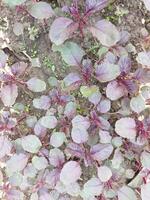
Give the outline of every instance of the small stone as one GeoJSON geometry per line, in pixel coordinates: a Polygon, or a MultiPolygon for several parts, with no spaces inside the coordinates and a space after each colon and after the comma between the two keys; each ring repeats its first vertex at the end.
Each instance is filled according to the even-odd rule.
{"type": "Polygon", "coordinates": [[[142,33],[140,34],[144,37],[147,37],[149,34],[146,28],[142,28],[140,32],[142,33]]]}
{"type": "Polygon", "coordinates": [[[143,25],[144,23],[145,25],[145,19],[143,17],[141,21],[143,25]]]}

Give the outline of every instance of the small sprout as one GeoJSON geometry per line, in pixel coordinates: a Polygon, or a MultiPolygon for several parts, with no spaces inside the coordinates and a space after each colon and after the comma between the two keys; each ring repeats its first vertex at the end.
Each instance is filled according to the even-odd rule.
{"type": "Polygon", "coordinates": [[[31,25],[28,29],[29,35],[30,40],[34,40],[33,41],[37,38],[38,38],[39,29],[34,26],[31,27],[31,25]]]}
{"type": "Polygon", "coordinates": [[[54,64],[53,63],[50,58],[46,57],[45,57],[43,61],[44,66],[46,66],[46,67],[51,69],[54,74],[56,69],[56,68],[54,64]]]}

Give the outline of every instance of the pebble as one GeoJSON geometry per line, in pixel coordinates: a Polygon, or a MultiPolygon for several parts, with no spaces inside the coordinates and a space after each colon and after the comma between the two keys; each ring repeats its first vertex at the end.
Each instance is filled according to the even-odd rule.
{"type": "Polygon", "coordinates": [[[141,31],[141,35],[144,37],[146,37],[150,34],[149,33],[146,28],[141,28],[140,33],[141,31]]]}

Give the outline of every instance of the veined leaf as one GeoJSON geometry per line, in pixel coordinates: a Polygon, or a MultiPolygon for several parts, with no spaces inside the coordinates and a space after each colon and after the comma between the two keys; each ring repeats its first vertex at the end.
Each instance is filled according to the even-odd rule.
{"type": "Polygon", "coordinates": [[[74,32],[78,27],[78,24],[74,22],[70,19],[65,17],[60,17],[56,19],[55,19],[51,26],[49,33],[49,36],[52,42],[53,42],[57,45],[59,45],[63,44],[64,41],[71,37],[72,37],[72,36],[74,32]]]}
{"type": "Polygon", "coordinates": [[[99,21],[95,24],[96,25],[90,27],[89,29],[95,38],[96,37],[102,44],[103,45],[109,47],[110,47],[116,44],[120,39],[120,34],[114,25],[110,22],[106,20],[101,20],[99,21]]]}
{"type": "Polygon", "coordinates": [[[63,59],[68,65],[73,66],[79,66],[81,63],[81,61],[83,57],[85,54],[84,50],[78,45],[76,43],[72,42],[66,42],[65,44],[58,46],[57,46],[54,48],[53,49],[60,52],[63,59]]]}
{"type": "Polygon", "coordinates": [[[50,4],[42,1],[38,2],[35,2],[28,10],[28,11],[34,18],[41,19],[47,19],[53,16],[54,14],[54,12],[51,7],[50,4]]]}

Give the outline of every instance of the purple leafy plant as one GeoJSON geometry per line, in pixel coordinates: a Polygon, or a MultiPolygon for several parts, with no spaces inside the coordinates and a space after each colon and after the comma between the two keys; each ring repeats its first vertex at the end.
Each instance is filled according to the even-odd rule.
{"type": "Polygon", "coordinates": [[[107,46],[110,47],[116,44],[120,39],[120,35],[115,26],[110,22],[106,20],[101,20],[96,23],[91,25],[89,18],[90,20],[90,18],[95,12],[100,11],[108,5],[109,1],[110,0],[95,0],[90,1],[86,0],[85,3],[84,11],[82,13],[78,1],[73,1],[72,5],[63,7],[63,11],[70,15],[71,18],[65,17],[60,17],[56,18],[52,24],[49,32],[49,36],[52,42],[56,44],[56,45],[60,45],[64,43],[67,39],[72,38],[76,31],[79,31],[81,36],[84,37],[86,29],[90,31],[94,37],[96,37],[102,44],[107,46]],[[111,29],[111,31],[108,30],[111,29]]]}
{"type": "MultiPolygon", "coordinates": [[[[60,53],[62,58],[70,67],[67,73],[63,78],[51,77],[47,81],[31,75],[31,68],[29,63],[19,62],[9,66],[7,62],[8,58],[4,51],[0,51],[0,81],[1,85],[0,96],[2,108],[0,114],[0,199],[21,200],[27,199],[36,200],[112,200],[138,200],[139,196],[143,200],[150,200],[150,150],[149,146],[150,134],[150,119],[149,115],[150,101],[150,88],[149,84],[150,70],[149,52],[144,51],[139,53],[136,58],[136,70],[133,66],[133,60],[126,47],[129,37],[129,33],[125,31],[120,32],[112,23],[104,19],[93,24],[89,19],[95,12],[100,11],[108,5],[109,0],[86,0],[83,12],[79,5],[79,1],[74,0],[72,5],[63,7],[63,9],[71,18],[62,16],[55,18],[51,25],[49,35],[53,43],[52,50],[60,53]],[[70,40],[78,32],[86,38],[85,30],[90,31],[95,39],[100,43],[99,52],[96,59],[91,57],[84,45],[80,46],[77,41],[82,42],[82,37],[75,41],[70,40]],[[30,99],[28,108],[26,99],[22,102],[19,95],[21,92],[30,99]]],[[[32,2],[27,9],[28,13],[37,20],[43,20],[54,16],[54,12],[49,4],[42,1],[38,2],[32,2]]],[[[25,0],[3,1],[10,6],[27,6],[25,0]]]]}

